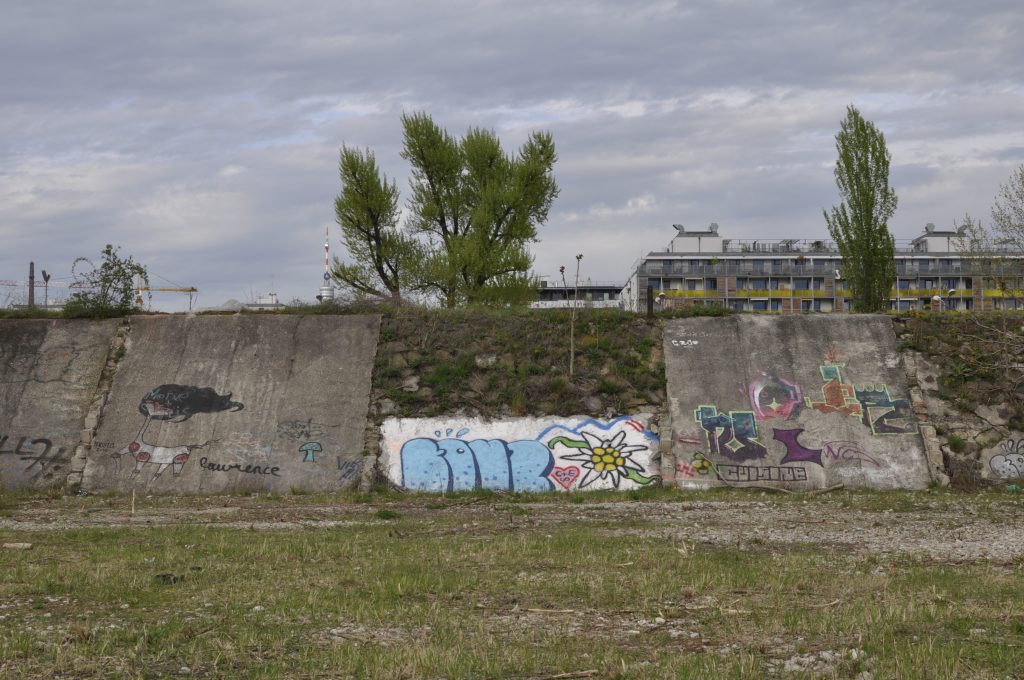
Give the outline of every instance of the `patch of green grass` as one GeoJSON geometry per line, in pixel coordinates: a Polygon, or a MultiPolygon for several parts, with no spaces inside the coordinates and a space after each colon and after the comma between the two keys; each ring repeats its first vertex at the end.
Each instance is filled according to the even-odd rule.
{"type": "Polygon", "coordinates": [[[947,440],[948,445],[951,451],[955,453],[962,453],[966,447],[966,440],[956,434],[950,434],[947,440]]]}
{"type": "Polygon", "coordinates": [[[397,519],[401,517],[401,514],[398,512],[387,508],[383,508],[375,511],[375,516],[380,519],[389,520],[397,519]]]}
{"type": "MultiPolygon", "coordinates": [[[[814,545],[753,542],[748,550],[650,538],[645,514],[603,516],[578,506],[560,522],[556,511],[537,512],[513,501],[545,499],[546,503],[623,501],[622,494],[485,495],[466,492],[441,499],[423,494],[402,494],[402,523],[348,523],[334,528],[258,531],[199,525],[57,530],[42,532],[0,531],[0,540],[33,542],[33,551],[0,551],[0,600],[5,618],[0,623],[0,664],[5,678],[177,676],[185,666],[195,677],[544,677],[574,673],[596,678],[759,677],[799,654],[835,653],[826,677],[854,677],[867,670],[876,677],[985,678],[1014,677],[1024,660],[1021,644],[1024,619],[1015,609],[1022,584],[1020,570],[992,564],[937,564],[910,557],[855,553],[814,545]],[[441,512],[415,512],[429,503],[441,512]]],[[[873,499],[893,503],[893,494],[856,493],[843,497],[859,507],[873,499]]],[[[642,498],[694,498],[692,494],[644,489],[642,498]]],[[[756,494],[728,490],[696,498],[750,498],[756,494]]],[[[943,494],[905,494],[920,507],[943,494]]],[[[91,504],[93,499],[64,499],[57,504],[68,508],[91,504]]],[[[268,512],[293,502],[287,495],[262,510],[268,512]]],[[[804,502],[771,495],[772,503],[804,502]]]]}

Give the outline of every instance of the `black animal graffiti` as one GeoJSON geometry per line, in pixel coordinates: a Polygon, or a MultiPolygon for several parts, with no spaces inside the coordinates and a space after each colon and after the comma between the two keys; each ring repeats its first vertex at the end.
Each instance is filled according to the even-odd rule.
{"type": "Polygon", "coordinates": [[[212,388],[172,384],[164,384],[152,390],[144,396],[139,405],[139,411],[149,419],[162,421],[183,422],[198,413],[214,413],[222,411],[238,411],[244,408],[243,403],[231,400],[232,394],[220,395],[212,388]]]}

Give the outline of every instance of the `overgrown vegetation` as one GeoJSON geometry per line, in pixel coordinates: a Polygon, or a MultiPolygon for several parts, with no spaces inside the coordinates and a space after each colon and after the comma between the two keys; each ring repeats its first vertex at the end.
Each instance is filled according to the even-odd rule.
{"type": "MultiPolygon", "coordinates": [[[[384,316],[374,375],[374,400],[390,400],[395,415],[425,417],[467,413],[494,416],[597,414],[609,410],[619,414],[660,405],[665,401],[665,378],[662,348],[661,316],[651,319],[618,310],[585,309],[576,311],[574,374],[570,374],[572,313],[570,309],[526,310],[430,310],[403,307],[384,316]]],[[[684,314],[719,313],[715,308],[694,308],[684,314]]]]}
{"type": "Polygon", "coordinates": [[[903,336],[902,347],[923,352],[942,369],[939,384],[931,386],[946,400],[969,412],[980,404],[998,405],[1011,410],[1009,427],[1024,431],[1024,311],[998,312],[974,312],[966,314],[932,313],[915,314],[898,320],[897,333],[903,336]]]}

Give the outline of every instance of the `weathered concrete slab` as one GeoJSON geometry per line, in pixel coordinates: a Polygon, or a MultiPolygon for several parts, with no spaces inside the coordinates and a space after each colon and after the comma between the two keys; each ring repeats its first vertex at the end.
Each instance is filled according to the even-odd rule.
{"type": "Polygon", "coordinates": [[[739,316],[668,321],[664,341],[673,432],[674,478],[679,486],[767,484],[795,488],[815,488],[838,484],[883,488],[923,488],[929,481],[926,459],[889,317],[866,315],[739,316]]]}
{"type": "Polygon", "coordinates": [[[647,429],[650,414],[639,414],[606,421],[580,416],[575,417],[523,418],[491,421],[457,418],[387,419],[382,428],[382,468],[391,481],[410,490],[448,492],[481,488],[515,491],[567,491],[638,487],[658,482],[658,438],[647,429]]]}
{"type": "Polygon", "coordinates": [[[0,482],[5,489],[62,483],[67,476],[69,462],[80,440],[86,414],[95,392],[118,321],[104,321],[27,319],[0,321],[0,482]]]}
{"type": "Polygon", "coordinates": [[[132,316],[125,358],[120,361],[84,473],[83,488],[90,490],[143,490],[147,493],[214,493],[248,491],[331,490],[355,485],[361,467],[371,377],[380,323],[379,316],[276,316],[242,315],[186,317],[132,316]]]}

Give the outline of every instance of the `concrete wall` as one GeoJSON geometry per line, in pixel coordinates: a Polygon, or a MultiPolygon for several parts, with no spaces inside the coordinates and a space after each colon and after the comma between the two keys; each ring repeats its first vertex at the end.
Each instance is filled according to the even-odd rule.
{"type": "Polygon", "coordinates": [[[521,491],[569,491],[617,488],[628,489],[658,483],[658,438],[648,430],[649,413],[598,421],[584,416],[561,418],[520,418],[490,421],[475,419],[387,419],[382,428],[381,465],[391,482],[412,490],[447,492],[480,488],[521,491]]]}
{"type": "Polygon", "coordinates": [[[0,325],[0,482],[5,489],[62,483],[67,476],[69,463],[80,440],[86,413],[93,399],[116,326],[116,321],[33,320],[4,320],[0,325]]]}
{"type": "Polygon", "coordinates": [[[890,319],[884,316],[739,316],[668,321],[664,337],[672,431],[672,458],[663,469],[680,487],[764,484],[796,488],[824,487],[839,483],[877,488],[923,488],[930,480],[921,436],[911,405],[890,319]]]}
{"type": "Polygon", "coordinates": [[[203,493],[340,489],[355,485],[360,475],[370,384],[380,320],[378,316],[137,316],[131,318],[125,357],[119,362],[84,473],[83,488],[90,490],[141,491],[147,493],[203,493]]]}

